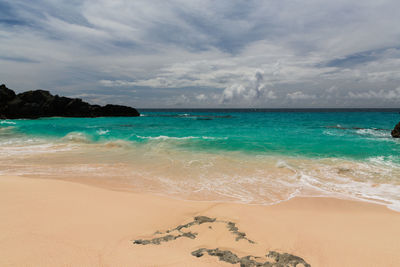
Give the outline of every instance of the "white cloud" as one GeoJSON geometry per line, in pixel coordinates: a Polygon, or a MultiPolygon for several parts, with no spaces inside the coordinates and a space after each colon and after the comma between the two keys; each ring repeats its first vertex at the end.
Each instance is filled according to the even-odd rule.
{"type": "Polygon", "coordinates": [[[207,96],[203,94],[200,94],[196,96],[196,99],[199,101],[204,101],[208,99],[208,97],[207,96]]]}
{"type": "Polygon", "coordinates": [[[290,99],[295,100],[303,100],[312,99],[316,99],[316,95],[312,95],[306,94],[301,91],[297,91],[295,92],[286,94],[288,95],[286,96],[290,99]]]}
{"type": "Polygon", "coordinates": [[[255,74],[253,79],[249,80],[245,83],[234,84],[224,89],[221,96],[220,103],[228,103],[233,101],[237,101],[242,102],[245,104],[252,104],[256,101],[272,99],[276,99],[277,98],[275,94],[272,90],[268,90],[268,83],[264,81],[263,73],[258,70],[255,74]]]}
{"type": "Polygon", "coordinates": [[[99,83],[104,86],[109,87],[122,87],[135,86],[136,84],[135,82],[131,82],[122,80],[100,80],[99,83]]]}
{"type": "Polygon", "coordinates": [[[332,86],[327,89],[326,90],[327,93],[332,93],[337,91],[338,90],[337,86],[332,86]]]}
{"type": "Polygon", "coordinates": [[[190,106],[194,101],[211,106],[223,103],[227,106],[269,105],[272,101],[276,105],[312,103],[318,103],[322,106],[329,102],[350,106],[363,103],[362,99],[371,99],[371,103],[383,106],[390,102],[398,106],[397,88],[400,81],[400,27],[393,27],[400,24],[398,13],[400,2],[393,0],[372,1],[339,0],[327,3],[319,1],[211,1],[177,0],[165,1],[91,0],[57,1],[39,0],[35,1],[5,0],[5,4],[10,6],[11,14],[1,14],[22,22],[12,26],[0,22],[0,54],[9,56],[1,59],[0,77],[12,88],[27,89],[42,88],[70,94],[101,93],[112,89],[115,93],[115,100],[120,101],[119,95],[136,90],[142,105],[160,106],[167,102],[190,106]],[[372,88],[383,88],[377,91],[372,88]]]}
{"type": "Polygon", "coordinates": [[[181,106],[186,104],[190,102],[190,100],[186,95],[182,94],[181,95],[175,98],[174,97],[172,98],[171,99],[170,105],[181,106]]]}
{"type": "Polygon", "coordinates": [[[370,90],[366,92],[350,92],[348,93],[348,97],[354,99],[380,99],[393,100],[400,99],[400,87],[397,88],[393,90],[378,90],[376,91],[370,90]]]}

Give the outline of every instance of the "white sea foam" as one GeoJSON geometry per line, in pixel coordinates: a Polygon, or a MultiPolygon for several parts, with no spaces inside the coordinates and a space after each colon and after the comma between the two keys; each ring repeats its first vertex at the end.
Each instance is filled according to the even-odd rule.
{"type": "Polygon", "coordinates": [[[142,139],[159,140],[167,140],[169,139],[174,140],[178,140],[195,139],[199,139],[199,137],[190,136],[184,137],[178,137],[162,136],[164,135],[154,137],[152,136],[142,136],[136,135],[136,137],[142,139]]]}
{"type": "Polygon", "coordinates": [[[341,124],[336,126],[334,127],[329,127],[332,129],[327,129],[323,131],[324,136],[325,135],[334,136],[342,136],[346,135],[350,133],[355,133],[358,135],[367,137],[372,138],[387,138],[391,137],[390,135],[390,131],[386,130],[370,128],[368,129],[364,129],[342,128],[341,124]]]}
{"type": "Polygon", "coordinates": [[[62,138],[62,140],[71,142],[80,143],[88,143],[90,142],[90,138],[85,134],[80,132],[71,132],[62,138]]]}
{"type": "Polygon", "coordinates": [[[36,143],[31,144],[25,143],[22,145],[15,145],[15,142],[14,144],[8,145],[3,145],[0,150],[0,156],[12,157],[17,156],[34,155],[38,154],[51,153],[55,153],[63,151],[69,151],[73,148],[66,146],[61,146],[57,144],[50,143],[44,144],[34,144],[36,143]]]}
{"type": "MultiPolygon", "coordinates": [[[[20,144],[14,143],[0,145],[0,168],[3,172],[45,175],[53,177],[63,176],[72,177],[105,177],[113,179],[123,178],[139,190],[161,193],[189,199],[203,199],[265,204],[272,204],[287,200],[296,196],[330,196],[356,199],[385,205],[400,212],[400,168],[397,156],[381,157],[372,157],[365,162],[340,159],[311,159],[296,157],[260,156],[251,156],[238,153],[228,153],[212,154],[176,150],[171,146],[164,146],[165,142],[151,142],[139,145],[137,143],[118,140],[97,145],[83,145],[90,140],[83,133],[73,132],[64,137],[63,143],[53,143],[43,140],[24,140],[20,144]],[[43,160],[51,157],[25,157],[25,155],[34,155],[42,153],[51,153],[68,150],[72,152],[57,154],[57,168],[52,167],[43,160]],[[107,149],[110,147],[122,147],[127,149],[107,149]],[[26,159],[33,159],[33,164],[25,161],[26,159]]],[[[197,137],[193,136],[181,137],[159,136],[138,136],[138,138],[159,140],[206,139],[207,136],[197,137]]]]}
{"type": "Polygon", "coordinates": [[[109,133],[110,131],[109,130],[99,129],[96,133],[99,135],[105,135],[109,133]]]}
{"type": "Polygon", "coordinates": [[[324,130],[323,133],[324,135],[335,136],[344,136],[345,134],[345,132],[343,131],[328,129],[330,130],[324,130]]]}
{"type": "Polygon", "coordinates": [[[6,120],[2,120],[1,119],[0,124],[13,125],[17,124],[16,123],[11,121],[6,120]]]}
{"type": "MultiPolygon", "coordinates": [[[[394,156],[386,156],[388,157],[382,156],[368,158],[368,160],[369,162],[383,166],[386,166],[392,168],[400,168],[400,155],[396,157],[394,156]]],[[[399,178],[400,180],[400,177],[399,178]]]]}
{"type": "Polygon", "coordinates": [[[203,136],[200,138],[204,139],[213,140],[226,140],[229,138],[227,137],[213,137],[203,136]]]}
{"type": "Polygon", "coordinates": [[[357,134],[362,135],[374,137],[390,137],[390,131],[379,130],[375,129],[360,129],[356,130],[356,132],[357,134]]]}
{"type": "Polygon", "coordinates": [[[331,187],[338,190],[338,193],[341,193],[343,196],[352,197],[356,199],[386,205],[391,208],[396,210],[400,210],[400,197],[399,199],[400,186],[391,184],[376,184],[365,182],[349,181],[345,184],[330,183],[331,187]]]}
{"type": "Polygon", "coordinates": [[[284,168],[289,166],[288,165],[284,160],[278,160],[276,164],[276,167],[280,168],[284,168]]]}
{"type": "Polygon", "coordinates": [[[8,138],[4,140],[1,140],[0,143],[3,146],[16,145],[20,146],[25,145],[35,144],[41,143],[41,140],[35,139],[28,138],[30,139],[22,138],[8,138]]]}
{"type": "MultiPolygon", "coordinates": [[[[311,167],[300,167],[301,179],[301,183],[304,186],[314,190],[320,191],[321,195],[326,196],[334,196],[344,198],[349,198],[371,202],[386,205],[392,209],[400,210],[400,170],[398,165],[391,163],[382,157],[378,157],[369,159],[372,164],[357,162],[341,162],[317,164],[317,165],[312,164],[311,167]]],[[[314,195],[313,192],[309,197],[314,195]]]]}
{"type": "Polygon", "coordinates": [[[229,138],[227,137],[218,137],[200,136],[202,137],[190,136],[178,137],[166,136],[162,135],[160,136],[147,136],[133,135],[136,136],[136,137],[141,139],[158,140],[183,140],[196,139],[215,140],[225,140],[229,138]]]}

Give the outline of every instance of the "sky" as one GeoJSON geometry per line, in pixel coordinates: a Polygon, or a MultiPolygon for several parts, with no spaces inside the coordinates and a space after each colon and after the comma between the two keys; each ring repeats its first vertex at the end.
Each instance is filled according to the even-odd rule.
{"type": "Polygon", "coordinates": [[[109,103],[129,105],[141,108],[262,108],[381,107],[400,107],[400,0],[243,0],[169,0],[0,0],[0,81],[17,92],[35,89],[44,89],[56,94],[81,98],[92,103],[101,104],[109,103]]]}

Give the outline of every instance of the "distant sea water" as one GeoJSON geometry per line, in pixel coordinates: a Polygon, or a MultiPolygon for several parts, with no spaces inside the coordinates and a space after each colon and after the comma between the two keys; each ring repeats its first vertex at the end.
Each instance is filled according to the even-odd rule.
{"type": "Polygon", "coordinates": [[[389,132],[400,119],[399,110],[216,110],[140,110],[142,116],[129,118],[120,117],[106,118],[46,118],[35,120],[0,120],[0,175],[15,175],[110,183],[121,189],[167,195],[182,199],[224,201],[260,204],[273,204],[298,196],[326,196],[367,201],[381,204],[400,211],[400,140],[392,139],[389,132]]]}

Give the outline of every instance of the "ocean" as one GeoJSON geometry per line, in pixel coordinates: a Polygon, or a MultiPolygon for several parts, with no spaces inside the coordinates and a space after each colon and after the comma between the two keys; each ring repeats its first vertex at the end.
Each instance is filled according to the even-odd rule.
{"type": "Polygon", "coordinates": [[[322,196],[361,200],[381,204],[400,211],[400,140],[392,139],[389,133],[400,120],[399,110],[392,109],[356,110],[315,109],[299,110],[236,109],[198,110],[185,109],[173,110],[143,110],[140,117],[64,118],[45,118],[34,120],[0,120],[0,175],[15,175],[111,185],[117,189],[166,195],[176,198],[191,200],[224,201],[267,205],[281,202],[297,196],[322,196]]]}

